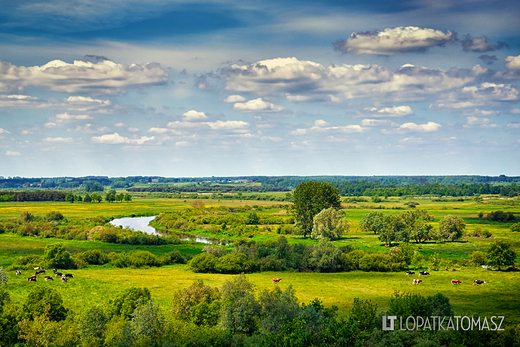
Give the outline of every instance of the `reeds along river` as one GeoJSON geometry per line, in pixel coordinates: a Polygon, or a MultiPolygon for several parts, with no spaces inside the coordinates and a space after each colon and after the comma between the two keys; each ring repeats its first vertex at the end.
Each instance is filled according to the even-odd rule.
{"type": "MultiPolygon", "coordinates": [[[[155,235],[162,235],[154,228],[148,224],[156,217],[154,216],[146,216],[144,217],[130,217],[118,218],[111,221],[110,224],[118,227],[129,228],[136,230],[142,231],[148,234],[155,235]]],[[[221,243],[218,240],[207,237],[197,235],[181,234],[180,236],[181,240],[194,241],[202,243],[211,244],[221,243]]]]}

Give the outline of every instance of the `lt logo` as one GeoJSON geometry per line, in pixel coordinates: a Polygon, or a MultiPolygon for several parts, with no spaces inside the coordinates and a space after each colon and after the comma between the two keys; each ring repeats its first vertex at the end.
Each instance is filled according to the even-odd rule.
{"type": "Polygon", "coordinates": [[[397,316],[383,316],[382,327],[383,330],[394,330],[394,322],[397,318],[397,316]],[[390,322],[390,326],[387,325],[387,318],[390,322]]]}

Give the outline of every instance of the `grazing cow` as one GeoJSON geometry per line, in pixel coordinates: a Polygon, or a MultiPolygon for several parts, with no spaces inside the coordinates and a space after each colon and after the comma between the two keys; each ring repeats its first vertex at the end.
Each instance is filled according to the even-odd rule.
{"type": "Polygon", "coordinates": [[[37,271],[35,274],[37,275],[42,273],[45,274],[45,270],[39,270],[41,271],[37,271]]]}
{"type": "Polygon", "coordinates": [[[272,281],[273,283],[277,283],[282,279],[280,278],[273,278],[272,281]]]}
{"type": "Polygon", "coordinates": [[[73,275],[71,274],[66,274],[63,276],[73,278],[73,275]]]}
{"type": "Polygon", "coordinates": [[[419,284],[423,281],[420,279],[413,279],[413,282],[411,283],[415,284],[419,284]]]}
{"type": "Polygon", "coordinates": [[[452,279],[451,282],[452,285],[460,284],[463,283],[459,280],[452,279]]]}
{"type": "Polygon", "coordinates": [[[51,280],[52,282],[53,280],[54,279],[50,276],[45,276],[45,281],[51,280]]]}
{"type": "Polygon", "coordinates": [[[487,282],[480,280],[475,280],[473,283],[473,285],[482,285],[487,282]]]}
{"type": "Polygon", "coordinates": [[[38,270],[41,268],[39,267],[33,267],[33,270],[38,270]]]}
{"type": "Polygon", "coordinates": [[[63,275],[63,274],[59,272],[55,272],[55,276],[58,277],[64,276],[63,275]]]}
{"type": "Polygon", "coordinates": [[[407,271],[406,274],[407,276],[412,275],[414,275],[416,273],[412,271],[407,271]]]}
{"type": "Polygon", "coordinates": [[[17,275],[21,275],[21,271],[18,271],[17,269],[16,274],[17,275]]]}
{"type": "Polygon", "coordinates": [[[28,282],[34,281],[35,283],[36,281],[36,277],[37,276],[33,275],[28,278],[28,282]]]}
{"type": "Polygon", "coordinates": [[[419,274],[420,275],[431,275],[429,273],[424,271],[420,271],[419,274]]]}
{"type": "Polygon", "coordinates": [[[63,282],[67,282],[67,277],[63,276],[61,276],[62,283],[63,282]]]}

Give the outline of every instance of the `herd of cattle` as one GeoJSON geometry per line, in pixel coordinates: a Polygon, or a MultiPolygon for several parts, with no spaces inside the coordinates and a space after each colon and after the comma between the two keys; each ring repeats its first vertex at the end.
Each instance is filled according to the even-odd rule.
{"type": "MultiPolygon", "coordinates": [[[[36,271],[34,275],[32,275],[28,278],[28,282],[36,282],[37,280],[37,276],[41,274],[45,274],[46,270],[42,268],[38,267],[33,267],[33,271],[34,269],[36,271]]],[[[64,274],[59,272],[58,273],[56,269],[53,269],[53,270],[55,277],[60,277],[62,281],[63,282],[67,282],[68,278],[73,278],[73,275],[69,273],[64,274]]],[[[45,281],[53,281],[54,279],[50,276],[44,276],[45,281]]],[[[22,275],[21,271],[16,270],[16,275],[22,275]]]]}
{"type": "MultiPolygon", "coordinates": [[[[479,280],[474,280],[473,285],[482,285],[486,283],[485,281],[479,280]]],[[[453,285],[461,284],[463,282],[459,280],[452,279],[451,282],[452,286],[453,285]]],[[[423,281],[420,279],[413,279],[412,282],[414,284],[419,284],[423,281]]],[[[412,271],[407,271],[406,274],[406,276],[414,275],[416,273],[412,271]]],[[[431,275],[427,272],[421,271],[419,272],[419,276],[424,275],[431,275]]]]}

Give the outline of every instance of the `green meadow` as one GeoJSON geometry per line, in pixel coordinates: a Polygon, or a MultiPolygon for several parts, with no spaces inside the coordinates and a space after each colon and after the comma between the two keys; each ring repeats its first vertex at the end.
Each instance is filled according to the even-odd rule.
{"type": "MultiPolygon", "coordinates": [[[[504,239],[511,241],[516,252],[520,255],[520,234],[509,231],[510,223],[489,222],[486,218],[479,218],[479,213],[486,214],[493,211],[510,211],[520,218],[520,206],[517,200],[488,197],[480,204],[471,199],[440,201],[429,199],[412,199],[420,204],[416,208],[426,209],[435,216],[434,229],[443,216],[450,214],[462,217],[466,223],[466,234],[478,227],[492,233],[490,238],[465,236],[461,241],[441,243],[429,242],[413,245],[426,259],[436,252],[447,262],[438,272],[430,270],[431,276],[405,276],[405,272],[388,272],[384,273],[355,271],[338,273],[262,272],[247,274],[248,279],[256,286],[257,291],[277,285],[282,287],[293,286],[300,301],[304,303],[319,297],[326,306],[336,305],[341,314],[347,314],[355,298],[369,299],[378,305],[379,311],[385,310],[394,291],[419,293],[426,297],[440,292],[449,297],[456,314],[505,315],[508,322],[520,323],[520,271],[491,271],[469,264],[470,253],[477,250],[484,252],[495,240],[504,239]],[[471,285],[475,279],[487,281],[483,286],[471,285]],[[423,284],[412,285],[412,278],[422,278],[423,284]],[[451,279],[462,280],[462,285],[451,285],[451,279]],[[283,278],[279,284],[271,283],[274,277],[283,278]]],[[[65,284],[58,280],[46,282],[41,279],[36,283],[27,283],[28,270],[21,276],[15,276],[13,271],[9,273],[9,282],[6,289],[10,292],[14,302],[21,304],[34,286],[52,286],[60,291],[67,307],[77,312],[94,304],[103,304],[125,288],[136,287],[147,287],[164,311],[169,311],[174,291],[190,286],[194,280],[201,279],[208,285],[220,287],[231,275],[194,273],[186,265],[179,264],[162,267],[136,268],[117,268],[110,265],[88,267],[70,271],[75,277],[65,284]]],[[[40,217],[51,211],[60,211],[70,223],[78,223],[90,217],[100,216],[111,217],[151,215],[188,208],[197,200],[157,199],[150,196],[135,199],[131,202],[109,203],[0,203],[0,218],[18,217],[24,210],[40,217]]],[[[82,252],[91,249],[99,249],[105,252],[120,252],[138,249],[147,250],[157,255],[165,254],[177,248],[183,255],[193,256],[200,253],[205,245],[193,242],[183,242],[178,245],[148,246],[134,246],[93,241],[80,241],[49,238],[27,237],[7,233],[0,235],[0,266],[8,267],[20,256],[35,254],[41,255],[48,244],[62,243],[70,253],[82,252]]],[[[384,213],[401,213],[411,199],[391,198],[376,204],[369,202],[343,204],[345,214],[350,226],[350,231],[334,243],[339,246],[349,245],[357,249],[368,251],[386,252],[388,248],[373,233],[360,231],[357,225],[364,215],[375,209],[384,213]]],[[[237,200],[222,200],[200,199],[206,207],[271,206],[280,202],[237,200]]],[[[262,230],[252,238],[257,241],[273,240],[280,236],[272,230],[262,230]]],[[[316,240],[304,239],[298,235],[285,235],[290,243],[314,244],[316,240]]],[[[285,208],[259,210],[259,214],[268,214],[288,216],[285,208]]],[[[218,237],[236,240],[236,236],[219,235],[218,237]]],[[[204,230],[197,230],[196,234],[209,234],[204,230]]]]}

